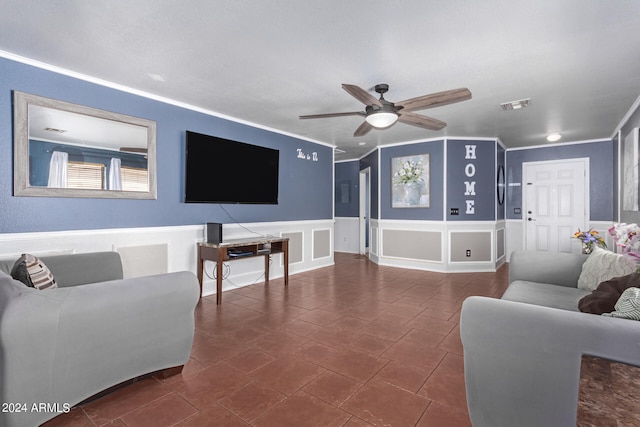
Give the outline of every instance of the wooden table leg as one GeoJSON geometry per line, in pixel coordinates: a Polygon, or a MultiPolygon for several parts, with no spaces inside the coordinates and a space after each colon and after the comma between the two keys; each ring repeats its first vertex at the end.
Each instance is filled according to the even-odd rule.
{"type": "Polygon", "coordinates": [[[268,284],[269,282],[270,268],[270,256],[269,254],[265,254],[265,284],[268,284]]]}
{"type": "Polygon", "coordinates": [[[203,286],[203,277],[204,261],[202,257],[202,251],[200,245],[198,245],[198,256],[197,277],[199,282],[200,290],[200,298],[202,298],[203,286]]]}
{"type": "Polygon", "coordinates": [[[284,266],[284,282],[285,286],[288,286],[289,266],[289,253],[288,240],[284,240],[282,244],[283,248],[284,266]]]}
{"type": "Polygon", "coordinates": [[[223,269],[223,260],[226,259],[226,248],[218,248],[218,254],[216,262],[216,302],[219,306],[222,302],[222,291],[223,269]]]}

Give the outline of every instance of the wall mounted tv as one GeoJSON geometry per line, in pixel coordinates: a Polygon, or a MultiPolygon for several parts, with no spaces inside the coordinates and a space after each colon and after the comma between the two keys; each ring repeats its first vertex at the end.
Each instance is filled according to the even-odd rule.
{"type": "Polygon", "coordinates": [[[260,204],[278,204],[279,150],[187,131],[186,136],[186,163],[185,202],[190,203],[260,204]]]}

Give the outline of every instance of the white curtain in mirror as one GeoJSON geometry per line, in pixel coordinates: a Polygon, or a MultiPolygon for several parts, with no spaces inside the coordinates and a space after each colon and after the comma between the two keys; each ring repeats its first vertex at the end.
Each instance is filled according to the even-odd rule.
{"type": "Polygon", "coordinates": [[[51,158],[50,163],[48,182],[48,187],[55,188],[66,188],[67,186],[68,155],[68,153],[64,152],[54,151],[51,158]]]}
{"type": "Polygon", "coordinates": [[[121,163],[121,159],[117,158],[111,158],[109,170],[109,190],[122,190],[122,182],[121,163]]]}

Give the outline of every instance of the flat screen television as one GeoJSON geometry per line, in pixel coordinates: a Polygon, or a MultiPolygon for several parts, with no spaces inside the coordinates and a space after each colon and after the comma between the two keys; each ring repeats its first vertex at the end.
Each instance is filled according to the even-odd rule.
{"type": "Polygon", "coordinates": [[[186,136],[186,161],[185,202],[190,203],[260,204],[278,204],[279,166],[279,150],[187,131],[186,136]]]}

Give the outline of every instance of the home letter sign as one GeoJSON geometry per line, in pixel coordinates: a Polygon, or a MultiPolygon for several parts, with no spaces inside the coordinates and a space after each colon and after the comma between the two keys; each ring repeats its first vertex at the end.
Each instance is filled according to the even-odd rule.
{"type": "MultiPolygon", "coordinates": [[[[464,181],[465,187],[465,196],[476,196],[475,187],[476,181],[464,181]]],[[[476,145],[465,145],[466,152],[465,157],[466,160],[476,160],[476,145]]],[[[475,164],[470,162],[465,165],[465,174],[468,178],[472,178],[475,176],[476,172],[475,164]]],[[[466,214],[471,215],[475,214],[475,199],[465,199],[466,207],[466,214]]]]}

